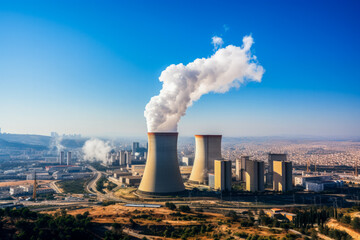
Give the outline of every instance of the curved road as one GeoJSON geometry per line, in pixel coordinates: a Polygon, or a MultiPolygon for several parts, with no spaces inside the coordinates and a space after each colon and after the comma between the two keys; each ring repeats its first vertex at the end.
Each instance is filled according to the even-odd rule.
{"type": "Polygon", "coordinates": [[[90,192],[89,193],[95,194],[99,197],[100,195],[100,198],[103,194],[98,191],[97,192],[96,185],[97,183],[100,179],[102,175],[102,173],[91,166],[87,166],[94,174],[93,179],[90,180],[86,186],[86,191],[90,192]]]}

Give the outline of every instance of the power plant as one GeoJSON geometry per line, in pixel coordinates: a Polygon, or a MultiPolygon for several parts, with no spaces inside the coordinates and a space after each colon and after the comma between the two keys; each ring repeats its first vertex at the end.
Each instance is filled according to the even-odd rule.
{"type": "Polygon", "coordinates": [[[137,191],[142,194],[157,195],[177,194],[183,192],[185,189],[180,172],[177,156],[177,146],[178,132],[148,132],[148,156],[142,180],[137,191]]]}
{"type": "Polygon", "coordinates": [[[208,173],[214,172],[214,161],[217,160],[222,159],[221,150],[221,141],[222,135],[195,135],[195,144],[196,146],[194,163],[189,180],[191,182],[202,184],[207,184],[208,180],[208,173]]]}

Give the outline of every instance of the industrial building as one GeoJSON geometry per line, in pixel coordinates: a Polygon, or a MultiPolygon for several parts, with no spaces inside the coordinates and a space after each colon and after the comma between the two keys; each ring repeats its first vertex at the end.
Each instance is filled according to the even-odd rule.
{"type": "Polygon", "coordinates": [[[298,176],[294,177],[295,186],[301,186],[305,188],[306,188],[306,182],[325,181],[329,181],[331,180],[331,176],[329,175],[310,175],[308,176],[298,176]]]}
{"type": "Polygon", "coordinates": [[[106,165],[109,166],[121,166],[130,165],[132,162],[133,157],[131,151],[127,151],[121,150],[116,152],[113,150],[107,154],[106,159],[106,165]]]}
{"type": "Polygon", "coordinates": [[[208,173],[214,171],[214,160],[222,159],[221,150],[221,141],[222,135],[195,135],[195,144],[196,142],[195,157],[193,167],[189,180],[191,182],[202,184],[208,184],[208,173]]]}
{"type": "Polygon", "coordinates": [[[273,187],[273,162],[276,161],[287,161],[287,154],[281,154],[269,153],[268,156],[268,170],[266,176],[266,183],[269,187],[273,187]]]}
{"type": "Polygon", "coordinates": [[[148,155],[143,177],[137,192],[144,194],[156,195],[177,194],[182,193],[185,189],[180,172],[177,156],[177,145],[178,133],[174,132],[148,132],[148,155]]]}
{"type": "Polygon", "coordinates": [[[293,189],[292,180],[292,163],[288,161],[284,161],[281,160],[277,161],[273,161],[273,189],[274,191],[278,191],[285,192],[290,191],[293,189]]]}
{"type": "Polygon", "coordinates": [[[120,177],[125,176],[130,176],[133,174],[129,172],[120,171],[122,170],[116,170],[118,171],[114,171],[113,176],[115,179],[120,179],[120,177]]]}
{"type": "Polygon", "coordinates": [[[214,179],[215,177],[214,183],[214,187],[216,190],[225,191],[231,191],[232,172],[231,167],[231,161],[227,160],[215,160],[214,163],[214,179]]]}
{"type": "Polygon", "coordinates": [[[264,191],[264,162],[255,160],[246,159],[245,162],[245,173],[246,191],[255,192],[260,192],[264,191]]]}
{"type": "MultiPolygon", "coordinates": [[[[36,176],[37,180],[51,180],[53,177],[47,172],[36,172],[36,176]]],[[[35,176],[34,178],[34,173],[28,173],[30,174],[26,174],[26,180],[34,180],[35,176]]]]}
{"type": "Polygon", "coordinates": [[[192,166],[193,164],[193,158],[189,157],[182,157],[182,161],[181,159],[182,165],[187,166],[192,166]]]}
{"type": "Polygon", "coordinates": [[[246,160],[249,160],[249,156],[243,156],[239,159],[236,159],[235,168],[235,173],[237,182],[238,181],[244,182],[245,180],[245,172],[246,160]]]}
{"type": "Polygon", "coordinates": [[[339,180],[333,181],[307,181],[306,184],[306,189],[307,191],[320,192],[328,190],[332,190],[334,189],[343,187],[343,181],[339,180]]]}
{"type": "Polygon", "coordinates": [[[139,186],[140,183],[142,178],[139,176],[123,176],[121,177],[120,178],[120,182],[121,182],[128,186],[139,186]]]}

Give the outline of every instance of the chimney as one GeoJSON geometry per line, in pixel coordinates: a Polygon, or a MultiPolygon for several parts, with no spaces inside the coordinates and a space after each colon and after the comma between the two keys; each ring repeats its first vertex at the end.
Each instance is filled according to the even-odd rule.
{"type": "Polygon", "coordinates": [[[143,177],[137,192],[143,194],[156,195],[177,194],[183,192],[185,189],[182,178],[181,176],[177,158],[177,144],[178,132],[148,132],[148,142],[149,144],[146,164],[143,177]]]}
{"type": "Polygon", "coordinates": [[[194,163],[193,166],[189,181],[204,184],[208,182],[208,172],[214,172],[214,160],[222,159],[221,152],[221,143],[222,135],[195,135],[195,140],[196,146],[194,163]]]}

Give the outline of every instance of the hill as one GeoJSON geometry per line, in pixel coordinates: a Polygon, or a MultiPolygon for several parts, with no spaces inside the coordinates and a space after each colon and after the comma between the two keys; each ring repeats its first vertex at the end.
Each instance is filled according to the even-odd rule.
{"type": "Polygon", "coordinates": [[[0,134],[0,139],[10,142],[34,145],[46,146],[50,146],[49,145],[51,138],[50,136],[37,135],[25,134],[0,134]]]}

